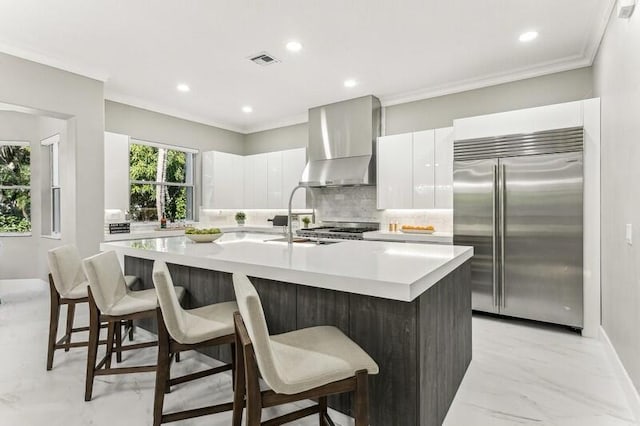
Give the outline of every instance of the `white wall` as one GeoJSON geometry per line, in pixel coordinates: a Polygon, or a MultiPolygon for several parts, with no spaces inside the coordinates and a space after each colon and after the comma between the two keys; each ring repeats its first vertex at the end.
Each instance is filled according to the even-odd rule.
{"type": "Polygon", "coordinates": [[[637,6],[635,13],[630,20],[620,20],[613,13],[594,65],[595,94],[601,98],[602,172],[602,325],[636,387],[640,389],[640,201],[639,193],[640,177],[640,11],[637,6]],[[625,243],[625,224],[633,224],[633,246],[625,243]]]}
{"type": "MultiPolygon", "coordinates": [[[[96,253],[103,236],[104,172],[102,155],[95,155],[103,151],[104,111],[103,83],[95,80],[5,54],[0,53],[0,67],[2,74],[0,81],[0,102],[36,110],[41,114],[67,120],[68,131],[64,161],[65,189],[68,197],[63,204],[63,232],[68,242],[75,243],[84,257],[96,253]]],[[[56,240],[45,240],[39,237],[26,240],[10,237],[0,237],[3,245],[2,262],[9,261],[5,254],[24,252],[25,256],[19,256],[19,262],[11,262],[11,271],[0,268],[0,279],[37,276],[44,279],[43,268],[34,265],[45,265],[44,253],[47,246],[61,243],[56,240]]],[[[33,221],[39,228],[40,218],[33,221]]]]}

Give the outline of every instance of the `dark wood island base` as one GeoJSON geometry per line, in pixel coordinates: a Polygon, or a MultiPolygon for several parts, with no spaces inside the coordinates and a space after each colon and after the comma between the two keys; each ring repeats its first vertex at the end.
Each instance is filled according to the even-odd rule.
{"type": "MultiPolygon", "coordinates": [[[[325,289],[253,277],[251,279],[261,297],[270,333],[277,334],[311,326],[324,325],[335,325],[363,348],[379,364],[380,374],[369,377],[370,421],[372,426],[410,425],[433,426],[441,425],[472,358],[472,344],[470,262],[466,261],[411,302],[406,302],[325,289]]],[[[213,303],[235,300],[231,274],[199,268],[169,264],[174,283],[187,288],[186,308],[190,309],[213,303]]],[[[152,260],[125,256],[125,273],[139,276],[141,288],[152,288],[152,260]]],[[[351,404],[349,395],[328,398],[330,407],[351,416],[351,404]]],[[[205,348],[202,353],[228,363],[232,354],[225,348],[205,348]]],[[[155,323],[145,322],[141,326],[155,333],[155,323]]]]}

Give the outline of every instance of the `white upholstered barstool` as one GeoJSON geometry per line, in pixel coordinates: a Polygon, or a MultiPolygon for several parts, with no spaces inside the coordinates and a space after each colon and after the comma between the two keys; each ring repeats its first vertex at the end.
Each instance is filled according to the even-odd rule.
{"type": "MultiPolygon", "coordinates": [[[[101,322],[108,322],[108,342],[113,342],[115,326],[122,321],[130,321],[148,318],[155,318],[157,314],[158,302],[155,289],[132,291],[126,286],[126,281],[121,269],[116,253],[111,250],[88,258],[83,261],[86,274],[89,282],[88,297],[90,318],[88,354],[86,376],[85,401],[91,400],[95,375],[123,374],[141,372],[156,372],[156,365],[111,368],[111,359],[114,345],[108,343],[105,357],[97,363],[98,340],[101,322]]],[[[139,349],[158,345],[156,341],[115,347],[117,352],[139,349]]],[[[174,291],[178,299],[182,299],[184,292],[184,288],[175,286],[174,291]]]]}
{"type": "Polygon", "coordinates": [[[327,395],[354,391],[355,426],[368,426],[368,374],[378,374],[378,366],[370,356],[336,327],[326,326],[312,327],[272,336],[269,334],[262,306],[257,292],[246,275],[234,274],[233,280],[239,311],[234,316],[236,336],[236,358],[237,370],[234,403],[233,426],[241,426],[243,408],[246,399],[247,415],[247,426],[257,426],[262,424],[277,425],[318,413],[320,426],[333,424],[327,413],[327,395]],[[262,408],[318,397],[319,404],[260,423],[262,408]],[[260,391],[259,374],[272,390],[260,391]]]}
{"type": "Polygon", "coordinates": [[[154,426],[174,421],[232,410],[232,402],[167,414],[163,414],[164,393],[167,388],[173,385],[197,379],[230,370],[235,374],[234,363],[221,366],[172,379],[170,377],[170,367],[174,354],[203,347],[231,344],[232,359],[235,359],[233,315],[238,309],[236,302],[224,302],[188,310],[182,308],[175,293],[172,278],[165,262],[155,260],[153,270],[153,282],[157,292],[160,307],[157,311],[158,321],[158,336],[159,348],[154,403],[154,426]]]}
{"type": "MultiPolygon", "coordinates": [[[[54,354],[56,349],[64,349],[66,353],[71,348],[87,346],[88,342],[71,342],[72,334],[76,332],[89,331],[88,327],[73,328],[76,304],[88,302],[88,282],[84,272],[80,255],[75,245],[65,245],[51,250],[48,253],[50,296],[50,317],[47,362],[47,370],[52,370],[54,354]],[[66,330],[65,335],[56,342],[59,322],[60,305],[67,305],[67,311],[66,330]]],[[[131,287],[137,280],[136,276],[125,276],[126,286],[131,287]]],[[[129,332],[132,340],[132,331],[130,327],[129,332]]]]}

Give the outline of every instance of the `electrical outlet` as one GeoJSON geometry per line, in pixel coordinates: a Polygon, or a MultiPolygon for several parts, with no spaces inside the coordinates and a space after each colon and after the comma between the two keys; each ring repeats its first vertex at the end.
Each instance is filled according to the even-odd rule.
{"type": "Polygon", "coordinates": [[[625,239],[627,243],[627,244],[631,245],[633,244],[632,237],[633,237],[632,224],[626,224],[625,233],[625,239]]]}

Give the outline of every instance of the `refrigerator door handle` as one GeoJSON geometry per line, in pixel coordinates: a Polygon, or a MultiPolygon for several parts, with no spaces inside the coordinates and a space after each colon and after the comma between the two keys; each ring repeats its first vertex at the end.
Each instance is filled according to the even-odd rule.
{"type": "Polygon", "coordinates": [[[500,189],[500,195],[499,200],[500,206],[500,210],[499,214],[500,218],[500,295],[501,301],[500,306],[506,309],[505,279],[505,253],[506,213],[506,164],[501,164],[500,189]]]}
{"type": "Polygon", "coordinates": [[[495,307],[499,306],[497,283],[497,277],[498,273],[497,266],[497,236],[496,234],[498,230],[497,226],[496,201],[496,190],[498,182],[498,165],[493,165],[492,182],[493,183],[492,190],[492,228],[492,250],[493,254],[492,259],[492,270],[493,292],[493,302],[495,307]]]}

